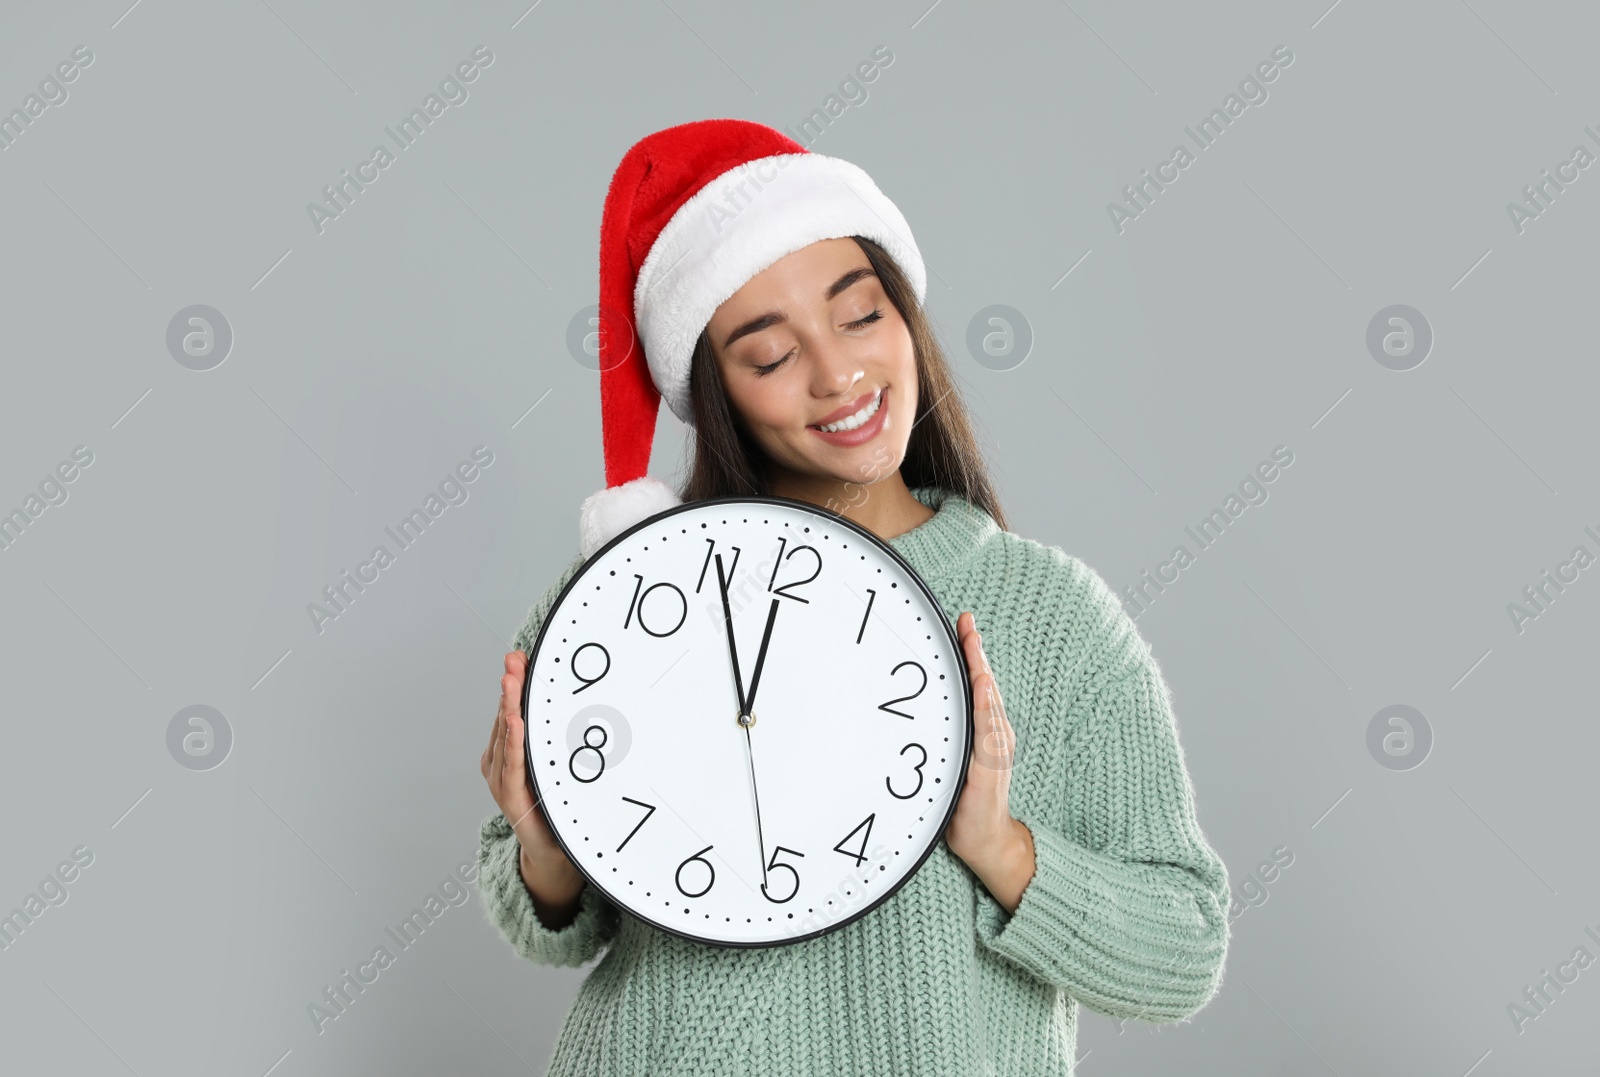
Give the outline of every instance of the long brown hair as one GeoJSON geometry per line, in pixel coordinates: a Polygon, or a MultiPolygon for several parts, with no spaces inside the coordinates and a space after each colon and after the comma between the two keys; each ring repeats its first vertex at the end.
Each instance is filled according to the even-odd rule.
{"type": "MultiPolygon", "coordinates": [[[[859,235],[850,237],[861,247],[889,298],[906,324],[913,344],[918,381],[916,416],[899,473],[907,487],[937,486],[956,494],[989,514],[1002,530],[1009,530],[951,368],[908,279],[893,258],[878,243],[859,235]]],[[[703,329],[693,351],[689,385],[694,409],[695,448],[691,474],[681,496],[685,502],[730,496],[770,496],[768,473],[770,461],[733,410],[726,395],[707,330],[703,329]]]]}

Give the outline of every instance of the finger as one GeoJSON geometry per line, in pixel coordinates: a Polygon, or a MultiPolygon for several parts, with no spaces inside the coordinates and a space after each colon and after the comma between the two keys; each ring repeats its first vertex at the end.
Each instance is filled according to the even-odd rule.
{"type": "Polygon", "coordinates": [[[508,733],[506,739],[504,770],[502,777],[502,788],[524,788],[530,801],[529,807],[516,819],[510,821],[514,830],[532,813],[535,805],[531,783],[527,775],[523,743],[525,726],[519,709],[508,715],[508,733]]]}
{"type": "Polygon", "coordinates": [[[507,652],[505,659],[505,672],[501,680],[501,700],[500,709],[497,719],[503,722],[504,716],[511,708],[520,706],[520,695],[526,667],[526,657],[519,651],[507,652]]]}
{"type": "Polygon", "coordinates": [[[1007,716],[1003,698],[1000,693],[998,684],[990,675],[990,684],[993,695],[990,707],[995,732],[1003,745],[1008,758],[1014,752],[1016,739],[1014,729],[1007,716]]]}
{"type": "Polygon", "coordinates": [[[964,611],[958,619],[957,626],[968,671],[972,694],[976,752],[985,766],[992,765],[993,752],[989,745],[991,728],[993,723],[992,713],[993,700],[989,678],[986,674],[979,650],[979,640],[973,614],[964,611]]]}
{"type": "Polygon", "coordinates": [[[491,740],[491,754],[488,777],[492,789],[498,800],[501,778],[503,771],[504,741],[506,733],[505,711],[503,704],[497,713],[494,735],[491,740]]]}
{"type": "Polygon", "coordinates": [[[1009,770],[1011,763],[1011,742],[1009,736],[1009,724],[1005,718],[1003,704],[994,690],[992,680],[986,681],[986,687],[979,692],[975,707],[974,730],[979,739],[982,765],[992,769],[1009,770]]]}
{"type": "Polygon", "coordinates": [[[974,619],[970,613],[963,612],[957,623],[959,639],[970,675],[974,677],[982,670],[982,663],[978,656],[978,637],[974,619]]]}
{"type": "Polygon", "coordinates": [[[1011,770],[1014,753],[1014,733],[1007,717],[997,681],[982,646],[982,635],[974,628],[967,641],[974,695],[974,726],[984,752],[984,765],[1003,771],[1011,770]]]}
{"type": "Polygon", "coordinates": [[[999,765],[1002,770],[1010,770],[1012,766],[1014,742],[1010,725],[1005,715],[1003,703],[999,703],[992,708],[992,725],[991,732],[999,765]]]}
{"type": "Polygon", "coordinates": [[[506,718],[508,730],[505,740],[503,780],[515,784],[519,778],[513,769],[520,770],[524,765],[524,725],[518,704],[507,711],[506,718]]]}
{"type": "Polygon", "coordinates": [[[496,711],[491,730],[491,743],[503,735],[502,724],[504,715],[507,692],[506,677],[510,671],[511,658],[509,654],[505,657],[504,662],[507,672],[502,675],[496,711]]]}
{"type": "Polygon", "coordinates": [[[980,700],[991,686],[998,696],[998,686],[993,675],[993,671],[983,647],[981,634],[974,625],[971,632],[963,638],[964,651],[968,666],[970,680],[972,684],[976,701],[980,700]]]}
{"type": "Polygon", "coordinates": [[[519,651],[512,651],[505,655],[504,663],[506,671],[501,680],[501,692],[491,739],[503,739],[505,734],[505,721],[507,713],[514,707],[520,707],[521,688],[526,666],[526,656],[519,651]]]}
{"type": "Polygon", "coordinates": [[[982,633],[974,625],[973,636],[975,647],[977,651],[978,659],[984,671],[992,676],[992,668],[989,662],[983,641],[982,633]]]}
{"type": "Polygon", "coordinates": [[[490,765],[491,765],[495,726],[498,722],[498,704],[497,706],[496,717],[491,727],[491,736],[480,758],[480,772],[487,778],[490,765]]]}

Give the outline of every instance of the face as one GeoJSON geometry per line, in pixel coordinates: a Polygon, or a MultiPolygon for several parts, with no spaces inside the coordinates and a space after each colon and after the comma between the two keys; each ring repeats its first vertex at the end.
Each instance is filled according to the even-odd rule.
{"type": "Polygon", "coordinates": [[[910,333],[859,246],[849,237],[819,241],[790,254],[759,273],[719,307],[707,326],[729,403],[754,439],[782,473],[867,485],[897,470],[905,454],[917,400],[916,364],[910,333]]]}

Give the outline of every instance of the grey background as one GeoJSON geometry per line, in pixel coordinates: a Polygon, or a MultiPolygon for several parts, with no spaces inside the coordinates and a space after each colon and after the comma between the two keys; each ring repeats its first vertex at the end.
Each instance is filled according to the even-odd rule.
{"type": "MultiPolygon", "coordinates": [[[[0,403],[0,507],[9,512],[81,444],[95,460],[0,558],[0,664],[5,690],[0,911],[20,903],[73,848],[88,845],[94,862],[0,958],[4,1068],[30,1072],[181,1074],[540,1073],[582,973],[518,961],[471,901],[446,913],[321,1035],[305,1010],[467,858],[492,804],[479,774],[503,653],[536,597],[577,550],[577,504],[602,483],[596,374],[567,350],[568,323],[593,302],[604,185],[628,145],[661,126],[720,115],[758,119],[867,169],[909,219],[931,271],[927,304],[979,422],[1014,530],[1080,556],[1119,590],[1156,565],[1279,444],[1295,463],[1137,619],[1168,676],[1203,824],[1237,886],[1283,844],[1295,860],[1235,922],[1223,992],[1190,1023],[1157,1027],[1081,1012],[1080,1073],[1592,1074],[1600,1049],[1600,968],[1592,967],[1519,1035],[1506,1007],[1600,929],[1593,802],[1597,567],[1519,633],[1505,608],[1600,526],[1594,439],[1593,259],[1600,176],[1584,173],[1519,235],[1505,208],[1600,126],[1593,9],[1576,3],[1317,3],[724,6],[693,0],[628,5],[114,1],[6,6],[0,36],[0,111],[13,109],[80,44],[96,58],[0,159],[4,395],[0,403]],[[304,209],[481,44],[496,56],[469,92],[319,235],[304,209]],[[495,463],[336,620],[316,631],[306,609],[481,444],[495,463]],[[1222,137],[1119,235],[1106,210],[1281,44],[1296,58],[1222,137]],[[221,310],[235,337],[226,361],[203,373],[178,364],[165,347],[168,320],[193,303],[221,310]],[[1436,337],[1420,367],[1388,370],[1366,350],[1368,320],[1393,303],[1420,309],[1436,337]],[[1368,721],[1394,703],[1418,708],[1435,738],[1422,766],[1391,771],[1368,754],[1368,721]],[[223,713],[234,741],[221,767],[191,771],[168,754],[168,722],[196,703],[223,713]],[[970,319],[996,303],[1019,310],[1034,340],[1025,362],[996,371],[966,349],[970,319]],[[895,58],[821,133],[798,128],[882,44],[895,58]]],[[[683,463],[684,432],[663,407],[653,472],[670,478],[683,463]]]]}

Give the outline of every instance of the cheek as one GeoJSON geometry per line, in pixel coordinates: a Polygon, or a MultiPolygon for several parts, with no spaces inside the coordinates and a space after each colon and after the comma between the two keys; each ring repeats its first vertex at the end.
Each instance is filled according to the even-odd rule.
{"type": "Polygon", "coordinates": [[[781,385],[770,383],[778,377],[774,374],[766,379],[754,380],[744,386],[739,397],[734,403],[745,417],[748,424],[757,429],[803,425],[805,412],[794,392],[781,385]]]}
{"type": "Polygon", "coordinates": [[[902,416],[908,421],[914,416],[916,410],[919,387],[914,361],[908,360],[894,382],[898,392],[898,398],[894,406],[896,414],[902,416]]]}
{"type": "Polygon", "coordinates": [[[915,354],[908,329],[901,323],[899,331],[892,340],[886,357],[891,365],[896,380],[902,384],[914,386],[916,382],[916,369],[915,354]]]}

